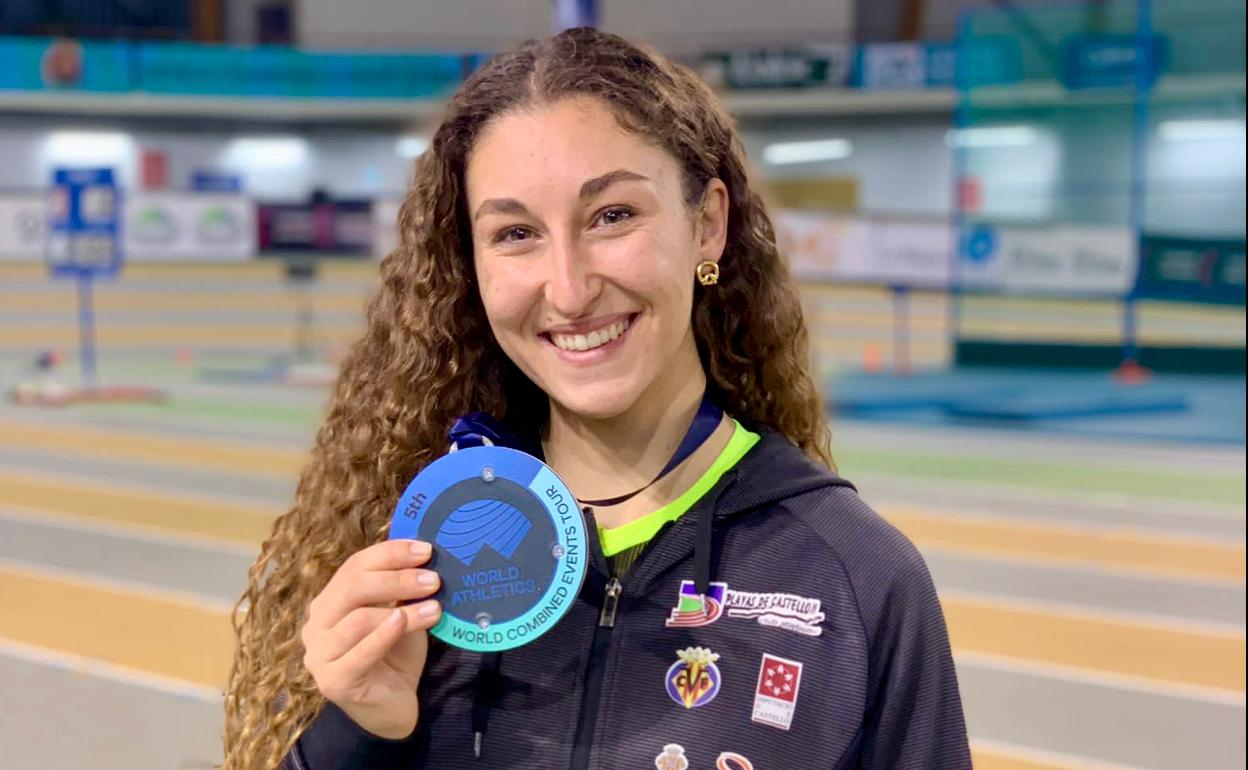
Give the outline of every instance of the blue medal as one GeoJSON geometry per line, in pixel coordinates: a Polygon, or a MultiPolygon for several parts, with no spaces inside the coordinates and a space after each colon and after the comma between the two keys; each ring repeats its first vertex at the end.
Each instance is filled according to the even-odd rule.
{"type": "Polygon", "coordinates": [[[442,583],[435,597],[443,608],[442,620],[430,630],[435,637],[451,645],[478,652],[500,652],[532,641],[550,629],[570,608],[584,581],[588,560],[585,520],[573,495],[555,472],[538,459],[519,450],[495,445],[505,437],[501,427],[481,414],[460,419],[451,435],[456,444],[452,452],[427,466],[408,486],[395,508],[389,538],[416,539],[432,543],[433,555],[429,567],[439,573],[442,583]]]}
{"type": "MultiPolygon", "coordinates": [[[[584,581],[589,560],[586,524],[580,504],[615,505],[643,490],[603,500],[578,501],[554,471],[537,457],[512,447],[520,443],[490,415],[478,412],[460,418],[450,432],[452,452],[428,465],[409,484],[394,510],[389,539],[414,539],[432,543],[433,556],[428,566],[440,574],[442,586],[434,596],[444,613],[430,633],[450,645],[478,652],[501,652],[531,642],[553,627],[570,609],[584,581]]],[[[705,398],[681,445],[655,481],[669,473],[703,443],[719,423],[723,411],[705,398]]]]}

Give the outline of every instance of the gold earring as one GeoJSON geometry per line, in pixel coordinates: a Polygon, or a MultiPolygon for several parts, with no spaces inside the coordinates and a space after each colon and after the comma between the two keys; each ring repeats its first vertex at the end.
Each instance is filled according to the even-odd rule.
{"type": "Polygon", "coordinates": [[[720,272],[719,266],[715,261],[706,260],[699,263],[696,268],[696,275],[699,282],[704,286],[712,286],[718,283],[720,272]]]}

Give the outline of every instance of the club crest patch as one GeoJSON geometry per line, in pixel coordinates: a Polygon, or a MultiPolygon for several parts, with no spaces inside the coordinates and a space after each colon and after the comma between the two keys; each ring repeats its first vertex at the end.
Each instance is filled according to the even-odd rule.
{"type": "Polygon", "coordinates": [[[744,756],[735,752],[722,752],[718,757],[716,763],[716,770],[754,770],[753,764],[744,756]]]}
{"type": "Polygon", "coordinates": [[[764,654],[761,662],[752,714],[752,721],[788,731],[792,723],[798,696],[803,664],[768,654],[764,654]]]}
{"type": "Polygon", "coordinates": [[[677,652],[678,660],[667,671],[665,679],[666,691],[674,701],[688,709],[704,706],[714,700],[720,690],[721,680],[720,671],[716,664],[720,656],[707,648],[697,647],[690,647],[677,652]]]}
{"type": "Polygon", "coordinates": [[[755,618],[760,625],[784,629],[809,636],[820,636],[823,632],[822,624],[826,617],[821,608],[821,600],[780,592],[761,593],[731,590],[726,582],[711,582],[705,595],[700,594],[693,580],[683,580],[680,585],[676,607],[672,609],[665,625],[670,628],[684,628],[705,626],[715,622],[725,615],[731,618],[755,618]]]}
{"type": "Polygon", "coordinates": [[[685,755],[685,749],[680,744],[668,744],[663,747],[662,752],[655,758],[654,763],[657,770],[688,770],[689,766],[689,762],[685,755]]]}
{"type": "MultiPolygon", "coordinates": [[[[661,753],[655,757],[654,764],[657,770],[689,770],[690,762],[686,756],[684,747],[675,743],[665,745],[661,753]]],[[[720,752],[716,760],[716,770],[755,770],[752,762],[738,752],[720,752]]]]}

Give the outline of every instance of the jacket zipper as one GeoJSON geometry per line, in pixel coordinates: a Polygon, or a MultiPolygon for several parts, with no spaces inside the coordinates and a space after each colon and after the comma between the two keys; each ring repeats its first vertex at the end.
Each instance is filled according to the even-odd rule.
{"type": "Polygon", "coordinates": [[[585,682],[586,686],[582,708],[575,736],[572,763],[573,770],[587,770],[589,765],[591,741],[595,728],[601,696],[606,657],[610,647],[611,633],[614,628],[622,584],[618,577],[613,576],[605,583],[602,606],[592,639],[585,682]]]}
{"type": "Polygon", "coordinates": [[[622,586],[620,580],[613,576],[607,583],[604,590],[604,599],[599,618],[598,628],[614,629],[616,614],[622,586]]]}

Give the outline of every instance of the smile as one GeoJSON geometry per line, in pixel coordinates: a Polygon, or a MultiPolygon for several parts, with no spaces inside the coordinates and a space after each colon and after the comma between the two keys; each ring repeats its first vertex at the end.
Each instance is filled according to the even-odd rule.
{"type": "Polygon", "coordinates": [[[626,318],[588,332],[575,334],[549,333],[545,335],[555,346],[562,350],[580,352],[592,350],[606,345],[620,337],[631,326],[637,315],[631,315],[626,318]]]}

